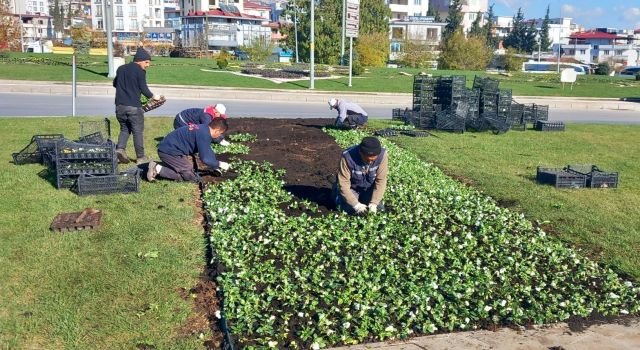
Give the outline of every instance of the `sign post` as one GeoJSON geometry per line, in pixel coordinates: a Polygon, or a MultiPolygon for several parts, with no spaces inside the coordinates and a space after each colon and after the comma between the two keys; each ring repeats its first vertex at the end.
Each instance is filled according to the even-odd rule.
{"type": "Polygon", "coordinates": [[[350,40],[350,47],[349,54],[350,58],[349,63],[349,82],[348,86],[351,87],[352,85],[353,54],[353,38],[358,37],[359,27],[359,14],[360,0],[346,0],[346,24],[345,29],[346,35],[350,40]]]}

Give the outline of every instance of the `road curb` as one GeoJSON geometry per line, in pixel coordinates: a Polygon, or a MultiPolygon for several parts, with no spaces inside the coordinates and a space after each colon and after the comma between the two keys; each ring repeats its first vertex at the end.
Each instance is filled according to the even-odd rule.
{"type": "MultiPolygon", "coordinates": [[[[400,108],[412,106],[412,94],[408,93],[339,92],[300,90],[263,89],[164,85],[150,84],[150,88],[153,92],[176,98],[208,99],[212,101],[241,100],[323,103],[332,97],[343,97],[357,103],[366,104],[391,105],[400,108]]],[[[553,109],[590,110],[609,110],[640,111],[640,103],[611,98],[538,97],[526,96],[514,96],[515,100],[521,103],[532,103],[548,105],[553,109]]],[[[0,93],[14,93],[64,95],[70,95],[72,90],[70,82],[52,82],[30,81],[0,80],[0,93]]],[[[79,96],[115,96],[115,89],[107,83],[87,83],[83,82],[77,84],[77,92],[79,96]]]]}

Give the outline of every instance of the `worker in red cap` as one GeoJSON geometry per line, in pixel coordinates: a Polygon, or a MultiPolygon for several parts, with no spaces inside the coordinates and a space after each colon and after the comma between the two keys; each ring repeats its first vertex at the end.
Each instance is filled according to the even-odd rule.
{"type": "MultiPolygon", "coordinates": [[[[227,119],[225,104],[220,104],[210,105],[203,108],[192,108],[186,109],[178,113],[175,117],[173,125],[174,129],[177,129],[181,127],[193,125],[207,124],[211,121],[217,118],[227,119]]],[[[228,146],[230,143],[224,139],[224,134],[213,140],[223,146],[228,146]]]]}

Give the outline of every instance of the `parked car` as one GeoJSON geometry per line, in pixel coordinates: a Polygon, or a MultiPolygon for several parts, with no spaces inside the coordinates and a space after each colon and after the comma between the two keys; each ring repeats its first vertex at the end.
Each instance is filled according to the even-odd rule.
{"type": "Polygon", "coordinates": [[[639,71],[640,73],[640,66],[635,66],[631,67],[627,67],[620,72],[619,74],[622,75],[626,75],[635,76],[639,71]]]}

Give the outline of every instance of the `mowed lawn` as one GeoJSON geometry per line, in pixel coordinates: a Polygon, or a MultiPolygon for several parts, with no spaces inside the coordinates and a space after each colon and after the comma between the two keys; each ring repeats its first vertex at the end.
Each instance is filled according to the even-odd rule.
{"type": "MultiPolygon", "coordinates": [[[[202,340],[181,329],[193,314],[191,301],[180,298],[180,288],[188,290],[194,286],[205,264],[203,231],[198,214],[196,185],[164,182],[150,184],[143,181],[140,193],[80,197],[68,190],[58,190],[49,182],[37,174],[46,167],[39,165],[13,165],[10,153],[25,147],[33,134],[62,133],[70,139],[78,138],[80,118],[0,119],[0,138],[3,148],[0,165],[0,311],[0,349],[192,349],[202,347],[202,340]],[[78,211],[91,206],[103,211],[102,227],[95,231],[55,233],[48,228],[57,213],[78,211]]],[[[145,142],[149,154],[155,156],[156,138],[163,135],[172,128],[169,118],[148,118],[146,127],[145,142]]]]}
{"type": "MultiPolygon", "coordinates": [[[[531,220],[540,222],[546,229],[572,245],[584,249],[587,255],[601,259],[616,269],[640,281],[640,142],[640,126],[628,126],[569,124],[566,132],[511,131],[503,135],[469,132],[462,134],[434,132],[438,137],[417,138],[401,137],[395,139],[398,144],[418,154],[424,159],[439,166],[447,172],[493,197],[503,205],[523,213],[531,220]],[[557,189],[552,186],[538,184],[535,179],[537,166],[563,167],[569,164],[594,164],[606,171],[616,171],[620,173],[619,189],[557,189]]],[[[374,122],[371,126],[382,126],[389,122],[374,122]]]]}
{"type": "MultiPolygon", "coordinates": [[[[147,73],[148,83],[153,84],[206,86],[306,90],[309,86],[309,79],[287,82],[279,84],[262,78],[232,74],[241,70],[246,61],[231,61],[227,70],[218,69],[215,59],[209,58],[195,59],[183,58],[153,57],[152,64],[147,73]]],[[[510,77],[495,74],[490,76],[500,80],[501,88],[512,89],[515,96],[554,96],[611,98],[638,97],[640,82],[630,78],[589,75],[579,76],[577,82],[572,89],[562,87],[558,74],[532,74],[516,72],[510,77]]],[[[348,75],[335,73],[333,78],[315,80],[315,89],[324,91],[410,93],[412,89],[413,75],[423,72],[435,75],[466,75],[471,88],[474,76],[487,76],[485,71],[464,71],[430,70],[406,68],[397,69],[389,68],[368,68],[364,74],[353,77],[352,87],[348,87],[348,75]]],[[[37,54],[1,53],[9,58],[0,58],[0,79],[52,81],[71,81],[71,56],[62,54],[37,54]],[[33,57],[32,61],[25,63],[18,59],[27,56],[33,57]]],[[[77,80],[83,82],[99,82],[110,83],[111,79],[107,78],[108,69],[106,56],[78,56],[77,80]]],[[[267,64],[272,68],[285,68],[287,64],[267,64]]],[[[327,68],[322,65],[316,65],[316,71],[327,68]]],[[[130,62],[132,58],[128,57],[125,61],[130,62]]]]}

